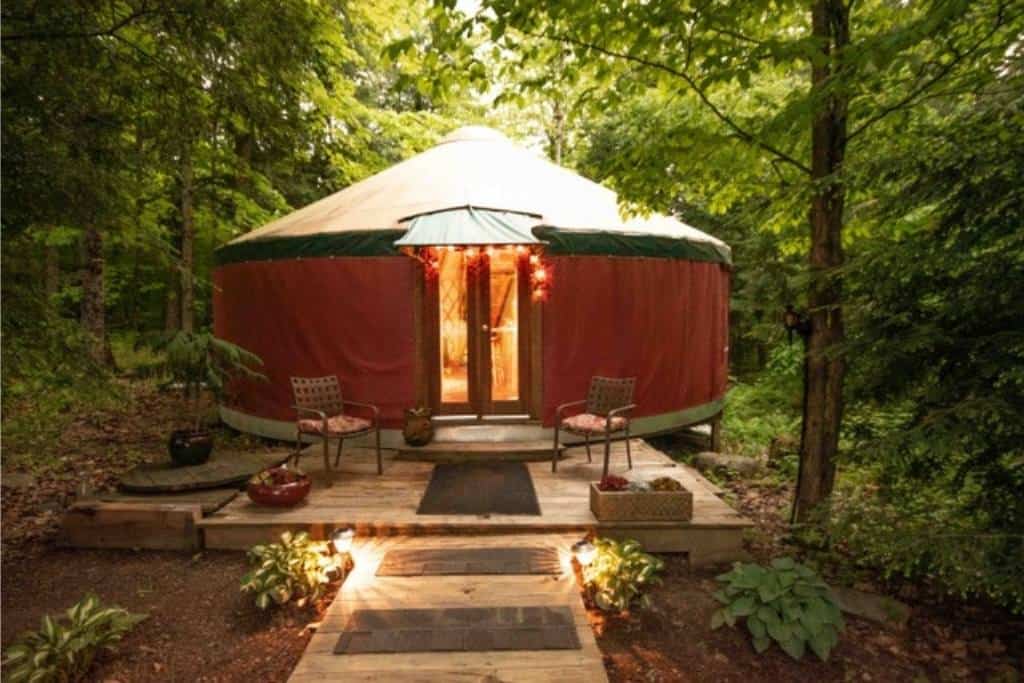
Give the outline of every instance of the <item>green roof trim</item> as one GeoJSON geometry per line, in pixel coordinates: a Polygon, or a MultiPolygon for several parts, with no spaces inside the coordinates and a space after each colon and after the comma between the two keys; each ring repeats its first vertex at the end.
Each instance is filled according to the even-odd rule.
{"type": "Polygon", "coordinates": [[[553,227],[541,226],[533,229],[534,235],[547,244],[546,251],[553,255],[602,255],[655,258],[669,258],[731,264],[731,254],[728,248],[718,244],[664,236],[619,233],[607,231],[591,231],[563,230],[553,227]]]}
{"type": "Polygon", "coordinates": [[[381,230],[351,231],[332,233],[321,233],[305,236],[276,237],[229,243],[215,250],[214,259],[216,266],[242,262],[339,256],[346,257],[401,256],[401,252],[393,244],[407,232],[402,229],[385,229],[381,230]]]}
{"type": "MultiPolygon", "coordinates": [[[[402,229],[382,229],[245,240],[224,245],[213,252],[216,266],[243,262],[309,258],[402,256],[401,251],[394,244],[407,232],[402,229]]],[[[553,255],[599,255],[654,258],[666,258],[732,264],[729,248],[717,244],[670,237],[597,231],[562,230],[557,228],[541,226],[533,229],[533,234],[546,245],[546,251],[553,255]]]]}

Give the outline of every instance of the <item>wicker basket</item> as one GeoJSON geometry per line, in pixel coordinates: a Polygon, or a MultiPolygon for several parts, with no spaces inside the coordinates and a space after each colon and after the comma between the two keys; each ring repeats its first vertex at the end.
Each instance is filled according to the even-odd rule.
{"type": "Polygon", "coordinates": [[[602,491],[592,482],[590,490],[590,508],[598,521],[691,521],[693,512],[693,494],[688,490],[674,491],[602,491]]]}

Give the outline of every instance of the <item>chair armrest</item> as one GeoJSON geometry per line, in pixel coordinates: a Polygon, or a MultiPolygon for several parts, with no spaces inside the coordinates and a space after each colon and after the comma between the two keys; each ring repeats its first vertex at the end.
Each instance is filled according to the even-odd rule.
{"type": "Polygon", "coordinates": [[[347,405],[369,409],[372,413],[375,422],[379,421],[380,411],[377,405],[347,400],[343,400],[343,405],[347,405]]]}
{"type": "Polygon", "coordinates": [[[582,400],[565,403],[560,405],[556,408],[556,420],[561,417],[564,410],[571,407],[586,404],[586,399],[582,400]]]}
{"type": "Polygon", "coordinates": [[[613,417],[619,416],[620,414],[625,413],[634,409],[637,407],[636,404],[629,404],[612,410],[606,415],[609,420],[613,417]]]}
{"type": "Polygon", "coordinates": [[[301,413],[302,412],[308,413],[316,415],[325,421],[327,418],[327,414],[323,411],[318,410],[296,405],[293,405],[292,408],[301,413]]]}

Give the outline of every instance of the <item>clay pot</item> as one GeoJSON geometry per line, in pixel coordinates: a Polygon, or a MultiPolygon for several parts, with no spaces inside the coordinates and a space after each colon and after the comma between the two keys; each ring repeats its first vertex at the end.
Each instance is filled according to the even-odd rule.
{"type": "Polygon", "coordinates": [[[405,421],[403,429],[403,436],[406,443],[411,446],[423,446],[429,443],[433,436],[433,425],[431,421],[429,411],[425,408],[417,408],[405,410],[405,421]]]}
{"type": "Polygon", "coordinates": [[[296,505],[306,498],[311,488],[311,481],[308,475],[295,468],[288,468],[285,464],[281,466],[265,469],[250,479],[246,489],[248,497],[256,504],[277,507],[290,507],[296,505]]]}
{"type": "Polygon", "coordinates": [[[209,431],[184,429],[172,432],[168,444],[168,448],[171,459],[177,466],[191,466],[203,464],[209,459],[213,446],[213,438],[209,431]]]}

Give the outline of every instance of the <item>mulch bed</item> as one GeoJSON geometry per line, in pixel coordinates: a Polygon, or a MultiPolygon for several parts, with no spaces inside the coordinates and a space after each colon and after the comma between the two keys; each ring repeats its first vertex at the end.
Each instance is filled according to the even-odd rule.
{"type": "Polygon", "coordinates": [[[589,613],[611,682],[642,681],[722,681],[823,682],[834,681],[1018,681],[1023,664],[1020,640],[1004,643],[990,637],[971,639],[968,628],[959,624],[955,615],[920,614],[913,617],[907,629],[898,633],[868,622],[847,616],[847,628],[826,664],[810,653],[797,663],[775,646],[762,655],[755,654],[745,627],[709,629],[711,614],[719,605],[711,595],[718,585],[713,579],[722,569],[690,572],[683,557],[667,556],[665,582],[651,593],[651,609],[613,617],[591,609],[589,613]]]}
{"type": "Polygon", "coordinates": [[[58,615],[91,590],[105,602],[150,615],[119,646],[117,655],[104,657],[92,671],[90,680],[107,682],[156,681],[265,682],[286,681],[314,630],[306,626],[318,623],[336,588],[316,606],[263,612],[255,607],[250,596],[241,595],[238,582],[248,567],[243,553],[209,552],[194,557],[181,553],[156,552],[60,550],[52,549],[23,562],[4,562],[2,580],[3,603],[2,644],[7,647],[23,630],[37,628],[43,614],[58,615]]]}

